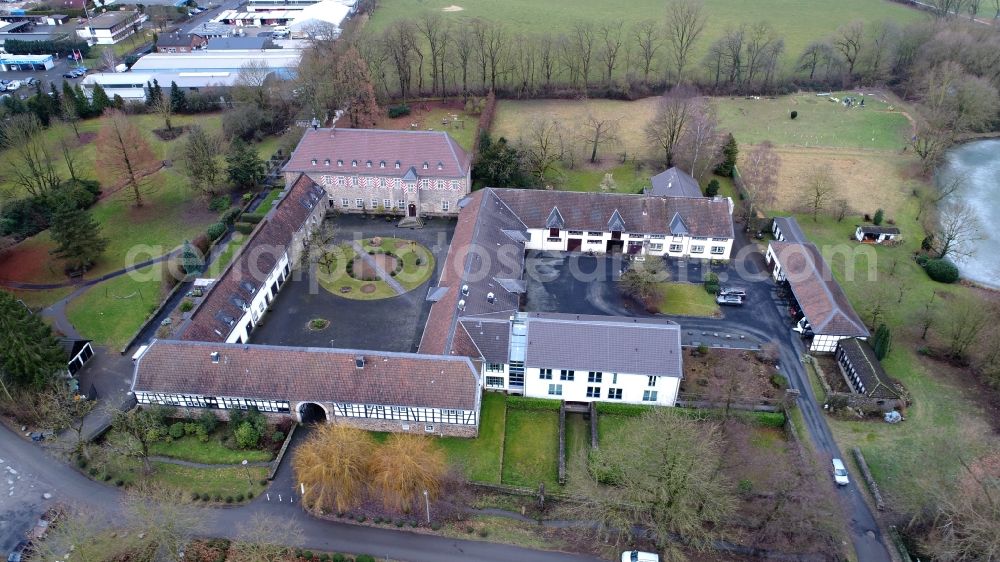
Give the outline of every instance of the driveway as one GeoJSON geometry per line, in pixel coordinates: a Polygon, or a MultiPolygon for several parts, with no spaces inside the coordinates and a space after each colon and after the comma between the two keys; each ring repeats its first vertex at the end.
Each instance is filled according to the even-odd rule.
{"type": "Polygon", "coordinates": [[[454,221],[439,219],[428,221],[423,229],[400,229],[392,223],[351,215],[330,219],[336,226],[335,242],[353,241],[378,236],[385,238],[396,237],[415,240],[430,249],[435,256],[436,268],[428,282],[404,294],[384,299],[367,301],[348,299],[323,289],[308,272],[297,270],[274,301],[270,311],[251,336],[251,343],[262,344],[408,352],[416,352],[431,303],[426,301],[427,289],[438,279],[454,229],[454,221]],[[324,330],[312,331],[307,328],[308,321],[317,317],[331,320],[330,326],[324,330]]]}

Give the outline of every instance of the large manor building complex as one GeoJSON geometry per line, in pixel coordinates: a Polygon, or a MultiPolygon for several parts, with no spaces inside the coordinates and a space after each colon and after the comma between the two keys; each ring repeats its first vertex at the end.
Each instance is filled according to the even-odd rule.
{"type": "MultiPolygon", "coordinates": [[[[254,407],[275,416],[293,416],[298,420],[335,419],[367,429],[472,436],[478,432],[480,393],[490,390],[577,402],[610,401],[671,406],[676,402],[683,371],[680,325],[668,319],[525,312],[526,256],[532,252],[612,254],[729,260],[735,237],[730,199],[702,197],[695,181],[679,170],[660,176],[649,191],[632,195],[521,189],[486,188],[471,192],[471,157],[445,132],[309,128],[285,168],[286,190],[251,235],[233,262],[215,279],[174,340],[154,340],[136,362],[132,391],[140,403],[224,410],[254,407]],[[420,217],[457,216],[457,223],[439,273],[422,289],[431,303],[416,354],[359,349],[270,346],[253,343],[253,331],[292,272],[308,236],[329,213],[393,214],[410,226],[420,226],[420,217]]],[[[360,319],[332,318],[331,322],[356,322],[360,319]]]]}

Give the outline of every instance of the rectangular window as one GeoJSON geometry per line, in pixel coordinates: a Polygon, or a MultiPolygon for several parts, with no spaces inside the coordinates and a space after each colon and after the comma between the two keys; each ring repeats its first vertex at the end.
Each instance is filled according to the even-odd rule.
{"type": "Polygon", "coordinates": [[[391,199],[384,199],[383,202],[383,207],[388,210],[392,208],[392,203],[391,199]]]}
{"type": "Polygon", "coordinates": [[[575,231],[571,230],[570,232],[569,230],[569,235],[571,235],[578,236],[583,235],[583,231],[575,231]]]}
{"type": "Polygon", "coordinates": [[[405,206],[405,201],[403,200],[398,200],[396,203],[397,208],[399,209],[403,209],[405,206]]]}
{"type": "Polygon", "coordinates": [[[659,377],[653,376],[648,376],[647,386],[652,387],[656,386],[657,378],[659,377]]]}
{"type": "Polygon", "coordinates": [[[379,203],[377,198],[372,198],[371,201],[371,208],[377,208],[379,203]]]}
{"type": "Polygon", "coordinates": [[[586,396],[588,398],[600,398],[600,387],[587,387],[586,396]]]}
{"type": "Polygon", "coordinates": [[[548,394],[554,396],[562,396],[562,384],[548,384],[548,394]]]}
{"type": "Polygon", "coordinates": [[[617,373],[613,373],[613,379],[612,383],[615,384],[617,384],[617,378],[618,374],[617,373]]]}
{"type": "Polygon", "coordinates": [[[599,384],[602,382],[603,374],[602,372],[592,372],[594,371],[588,373],[588,383],[595,383],[599,384]]]}
{"type": "Polygon", "coordinates": [[[496,376],[486,376],[486,387],[504,387],[504,378],[496,376]]]}
{"type": "Polygon", "coordinates": [[[656,402],[657,400],[658,391],[645,390],[643,394],[643,401],[650,402],[656,402]]]}
{"type": "Polygon", "coordinates": [[[609,388],[607,398],[610,400],[622,400],[622,388],[609,388]]]}
{"type": "Polygon", "coordinates": [[[711,254],[716,255],[720,255],[724,254],[725,250],[725,246],[712,246],[711,249],[711,254]]]}
{"type": "Polygon", "coordinates": [[[449,211],[450,205],[451,204],[447,201],[442,201],[441,206],[442,211],[445,212],[449,211]]]}
{"type": "Polygon", "coordinates": [[[596,237],[603,237],[604,233],[602,232],[591,231],[587,232],[588,237],[589,236],[596,237]]]}
{"type": "Polygon", "coordinates": [[[540,369],[540,379],[545,380],[552,380],[552,369],[540,369]]]}
{"type": "Polygon", "coordinates": [[[712,241],[715,242],[724,242],[728,240],[727,238],[712,238],[712,241]]]}
{"type": "Polygon", "coordinates": [[[662,251],[663,247],[663,244],[659,243],[650,243],[649,246],[649,250],[654,251],[662,251]]]}
{"type": "Polygon", "coordinates": [[[587,244],[598,245],[602,244],[603,242],[603,240],[587,240],[587,244]]]}
{"type": "Polygon", "coordinates": [[[556,237],[556,238],[560,236],[560,232],[559,228],[550,228],[549,231],[549,237],[556,237]]]}
{"type": "Polygon", "coordinates": [[[670,244],[669,249],[670,252],[681,252],[682,250],[682,245],[680,244],[670,244]]]}
{"type": "Polygon", "coordinates": [[[709,238],[703,237],[693,237],[693,240],[703,241],[708,239],[709,238]]]}
{"type": "Polygon", "coordinates": [[[349,207],[350,203],[349,199],[347,198],[343,198],[341,202],[342,206],[342,207],[346,208],[349,207]]]}
{"type": "Polygon", "coordinates": [[[658,235],[654,234],[649,236],[650,239],[654,239],[659,240],[665,239],[665,235],[658,235]]]}
{"type": "Polygon", "coordinates": [[[486,363],[486,371],[491,372],[503,372],[504,368],[503,363],[486,363]]]}
{"type": "Polygon", "coordinates": [[[364,200],[360,198],[355,199],[356,207],[356,208],[361,209],[365,208],[364,207],[364,200]]]}
{"type": "Polygon", "coordinates": [[[704,245],[695,245],[691,247],[691,253],[703,253],[704,251],[704,245]]]}
{"type": "Polygon", "coordinates": [[[575,377],[575,372],[572,370],[560,370],[560,380],[565,381],[574,381],[575,377]]]}

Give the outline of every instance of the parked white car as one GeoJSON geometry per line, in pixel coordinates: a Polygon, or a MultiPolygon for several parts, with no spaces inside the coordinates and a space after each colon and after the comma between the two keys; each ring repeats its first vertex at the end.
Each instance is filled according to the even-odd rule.
{"type": "Polygon", "coordinates": [[[634,550],[632,551],[627,551],[622,553],[621,558],[621,562],[659,562],[659,558],[658,554],[634,550]]]}
{"type": "Polygon", "coordinates": [[[22,85],[20,81],[16,80],[12,80],[6,87],[7,92],[8,91],[15,91],[21,87],[22,85]]]}
{"type": "Polygon", "coordinates": [[[845,486],[849,484],[849,477],[846,468],[841,459],[837,458],[833,458],[832,460],[834,480],[838,486],[845,486]]]}

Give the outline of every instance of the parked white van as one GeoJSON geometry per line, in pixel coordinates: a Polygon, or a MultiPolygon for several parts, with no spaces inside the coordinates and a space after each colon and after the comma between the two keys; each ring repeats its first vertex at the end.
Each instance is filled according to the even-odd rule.
{"type": "Polygon", "coordinates": [[[621,558],[621,562],[659,562],[659,558],[658,554],[634,550],[632,551],[627,551],[622,553],[621,558]]]}

